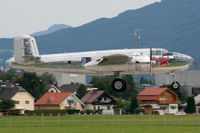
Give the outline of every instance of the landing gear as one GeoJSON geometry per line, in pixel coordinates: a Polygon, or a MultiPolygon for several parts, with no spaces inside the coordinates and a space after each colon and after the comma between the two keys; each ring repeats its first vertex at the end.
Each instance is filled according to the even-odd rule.
{"type": "Polygon", "coordinates": [[[126,84],[125,80],[124,80],[120,78],[119,79],[120,73],[119,72],[115,72],[114,75],[116,77],[112,82],[112,86],[113,90],[115,90],[117,92],[124,92],[126,89],[126,84]]]}
{"type": "Polygon", "coordinates": [[[175,79],[175,73],[170,73],[170,75],[172,75],[174,81],[173,81],[171,85],[172,89],[177,90],[181,87],[180,86],[179,81],[178,83],[175,79]]]}
{"type": "Polygon", "coordinates": [[[124,80],[120,78],[117,78],[113,80],[112,83],[112,88],[117,92],[124,92],[126,88],[126,84],[125,80],[124,80]]]}
{"type": "Polygon", "coordinates": [[[180,86],[179,82],[175,81],[174,81],[171,85],[174,90],[177,90],[181,87],[180,86]]]}

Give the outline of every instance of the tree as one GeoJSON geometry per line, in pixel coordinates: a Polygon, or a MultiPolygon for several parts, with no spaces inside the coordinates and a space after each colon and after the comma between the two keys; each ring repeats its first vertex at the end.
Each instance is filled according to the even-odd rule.
{"type": "Polygon", "coordinates": [[[187,108],[185,110],[186,113],[195,113],[196,111],[195,102],[194,97],[188,97],[187,100],[187,108]]]}
{"type": "Polygon", "coordinates": [[[121,98],[115,98],[116,104],[114,106],[115,109],[122,109],[123,113],[128,113],[129,111],[130,104],[130,100],[125,100],[121,98]]]}
{"type": "Polygon", "coordinates": [[[143,84],[153,84],[151,79],[149,80],[147,80],[143,75],[140,79],[140,85],[143,84]]]}
{"type": "Polygon", "coordinates": [[[82,98],[87,92],[86,87],[84,84],[80,84],[80,87],[78,89],[77,94],[76,94],[78,98],[82,98]]]}
{"type": "Polygon", "coordinates": [[[127,99],[127,100],[134,96],[136,96],[138,92],[137,92],[135,84],[134,79],[132,75],[123,75],[122,78],[123,79],[125,80],[127,84],[127,88],[121,95],[121,96],[123,99],[127,99]]]}
{"type": "Polygon", "coordinates": [[[44,83],[43,82],[40,78],[40,77],[37,76],[36,73],[29,73],[25,72],[23,77],[20,80],[19,78],[14,82],[18,83],[25,89],[35,98],[36,98],[36,100],[38,99],[46,92],[44,83]]]}
{"type": "Polygon", "coordinates": [[[3,99],[0,103],[0,109],[9,109],[14,108],[15,104],[15,101],[14,101],[10,99],[3,99]]]}
{"type": "Polygon", "coordinates": [[[10,69],[6,71],[0,71],[0,80],[4,81],[9,80],[9,81],[13,81],[19,77],[17,75],[15,69],[10,69]]]}
{"type": "Polygon", "coordinates": [[[135,113],[135,111],[138,107],[138,105],[137,96],[132,96],[129,110],[130,110],[130,113],[135,113]]]}
{"type": "Polygon", "coordinates": [[[57,82],[55,76],[53,74],[46,72],[44,73],[40,76],[39,76],[42,81],[43,81],[45,85],[48,84],[52,84],[57,86],[57,82]]]}
{"type": "Polygon", "coordinates": [[[92,86],[99,89],[100,90],[104,90],[109,94],[113,96],[117,96],[117,97],[119,96],[118,93],[117,93],[112,89],[111,84],[114,77],[112,76],[93,76],[90,82],[91,85],[92,83],[92,86]]]}
{"type": "Polygon", "coordinates": [[[142,76],[140,79],[140,84],[148,84],[149,83],[147,79],[146,78],[142,76]]]}

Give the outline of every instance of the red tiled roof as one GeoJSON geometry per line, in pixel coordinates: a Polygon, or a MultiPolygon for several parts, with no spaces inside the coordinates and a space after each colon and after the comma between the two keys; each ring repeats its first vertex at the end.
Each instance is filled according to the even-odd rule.
{"type": "Polygon", "coordinates": [[[147,88],[141,92],[137,95],[137,100],[159,100],[159,95],[168,89],[166,88],[147,88]]]}
{"type": "Polygon", "coordinates": [[[105,91],[101,91],[93,90],[94,91],[90,91],[80,100],[83,101],[85,103],[92,103],[93,102],[100,96],[104,93],[105,93],[105,91]]]}
{"type": "Polygon", "coordinates": [[[168,89],[166,88],[146,88],[146,89],[139,93],[138,96],[142,95],[145,96],[143,95],[157,96],[161,94],[162,93],[168,89]]]}
{"type": "Polygon", "coordinates": [[[54,93],[48,92],[44,94],[40,99],[36,101],[35,105],[58,105],[62,103],[71,93],[72,92],[66,92],[54,93]]]}
{"type": "Polygon", "coordinates": [[[160,98],[157,96],[139,96],[138,95],[137,100],[158,100],[160,98]]]}

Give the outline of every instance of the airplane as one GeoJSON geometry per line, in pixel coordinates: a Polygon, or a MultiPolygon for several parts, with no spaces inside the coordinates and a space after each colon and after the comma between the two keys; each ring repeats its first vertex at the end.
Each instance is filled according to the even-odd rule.
{"type": "Polygon", "coordinates": [[[53,54],[49,54],[39,55],[38,49],[35,38],[28,35],[23,35],[14,38],[14,56],[6,61],[7,66],[13,68],[18,69],[22,69],[26,71],[30,71],[37,72],[37,71],[71,73],[76,74],[99,75],[114,75],[115,78],[112,82],[112,87],[115,91],[120,92],[125,91],[126,87],[126,81],[120,78],[120,74],[137,74],[160,73],[171,73],[174,80],[172,83],[172,89],[179,89],[180,85],[175,79],[174,72],[188,69],[191,65],[193,61],[193,58],[185,54],[174,52],[169,52],[168,50],[161,48],[149,48],[125,49],[105,50],[93,51],[77,52],[67,53],[53,54]]]}

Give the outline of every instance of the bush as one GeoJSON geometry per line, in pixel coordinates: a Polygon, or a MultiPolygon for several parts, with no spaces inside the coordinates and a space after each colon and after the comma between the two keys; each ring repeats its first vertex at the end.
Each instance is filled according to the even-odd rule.
{"type": "Polygon", "coordinates": [[[86,110],[86,114],[94,114],[96,112],[92,111],[94,110],[88,109],[86,110]]]}
{"type": "Polygon", "coordinates": [[[69,114],[76,114],[80,113],[80,110],[72,109],[68,109],[67,112],[69,114]]]}
{"type": "Polygon", "coordinates": [[[97,114],[102,114],[102,109],[99,109],[94,112],[97,114]]]}
{"type": "Polygon", "coordinates": [[[136,114],[145,113],[145,110],[143,108],[139,107],[140,108],[135,109],[135,112],[136,114]]]}

